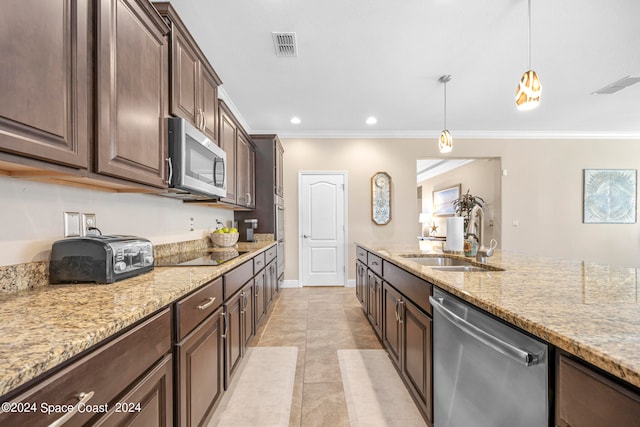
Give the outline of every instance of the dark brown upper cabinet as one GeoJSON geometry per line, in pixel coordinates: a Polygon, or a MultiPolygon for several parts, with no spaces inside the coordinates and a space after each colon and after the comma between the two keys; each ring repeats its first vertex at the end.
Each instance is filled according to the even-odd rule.
{"type": "Polygon", "coordinates": [[[88,0],[54,1],[28,0],[12,0],[3,2],[0,17],[0,93],[2,97],[0,104],[0,151],[42,160],[76,168],[86,169],[89,163],[88,148],[91,140],[90,77],[90,12],[88,0]]]}
{"type": "Polygon", "coordinates": [[[222,82],[176,12],[168,2],[158,2],[153,4],[171,28],[170,41],[170,113],[186,119],[199,129],[213,141],[218,142],[218,87],[222,82]]]}
{"type": "Polygon", "coordinates": [[[169,29],[150,3],[144,0],[99,0],[97,14],[97,104],[97,139],[96,168],[99,173],[142,183],[166,189],[165,168],[167,154],[167,133],[166,129],[168,72],[168,48],[166,36],[169,29]]]}

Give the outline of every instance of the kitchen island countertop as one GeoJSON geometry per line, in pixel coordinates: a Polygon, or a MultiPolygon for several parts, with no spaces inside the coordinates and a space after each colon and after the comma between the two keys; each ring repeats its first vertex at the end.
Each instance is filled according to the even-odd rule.
{"type": "MultiPolygon", "coordinates": [[[[635,386],[640,388],[640,312],[638,272],[635,268],[596,264],[589,262],[548,258],[498,250],[486,263],[506,271],[460,272],[439,271],[410,261],[406,256],[442,255],[437,250],[421,249],[417,243],[400,244],[379,242],[370,244],[356,242],[357,245],[459,297],[635,386]]],[[[475,258],[461,257],[474,262],[475,258]]]]}
{"type": "Polygon", "coordinates": [[[82,284],[50,285],[12,293],[0,294],[0,322],[2,326],[0,337],[0,396],[24,384],[161,309],[208,282],[220,276],[276,244],[276,242],[238,243],[238,249],[249,251],[216,267],[156,267],[153,271],[125,280],[109,284],[82,284]]]}

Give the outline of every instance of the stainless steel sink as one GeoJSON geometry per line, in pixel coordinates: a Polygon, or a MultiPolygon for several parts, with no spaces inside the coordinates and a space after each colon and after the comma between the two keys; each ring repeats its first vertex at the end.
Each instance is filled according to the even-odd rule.
{"type": "Polygon", "coordinates": [[[504,270],[496,267],[485,265],[479,265],[467,260],[453,257],[429,256],[420,257],[410,256],[404,256],[402,257],[408,260],[425,266],[431,267],[435,270],[444,271],[468,272],[479,271],[504,271],[504,270]]]}

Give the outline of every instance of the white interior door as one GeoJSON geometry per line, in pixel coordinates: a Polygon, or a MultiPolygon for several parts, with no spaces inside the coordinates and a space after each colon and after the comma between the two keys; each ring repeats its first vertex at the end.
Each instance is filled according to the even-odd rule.
{"type": "Polygon", "coordinates": [[[345,246],[346,235],[345,218],[345,173],[308,173],[300,172],[299,222],[300,247],[300,286],[344,286],[346,273],[345,246]]]}

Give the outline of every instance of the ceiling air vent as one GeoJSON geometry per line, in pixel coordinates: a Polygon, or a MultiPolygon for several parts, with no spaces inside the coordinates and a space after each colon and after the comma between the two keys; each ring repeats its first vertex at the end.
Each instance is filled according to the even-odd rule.
{"type": "Polygon", "coordinates": [[[640,82],[640,77],[635,77],[627,76],[610,84],[592,93],[592,95],[611,94],[621,90],[634,84],[640,82]]]}
{"type": "Polygon", "coordinates": [[[276,56],[283,57],[294,57],[298,56],[296,42],[296,37],[294,32],[272,32],[272,36],[276,53],[276,56]]]}

